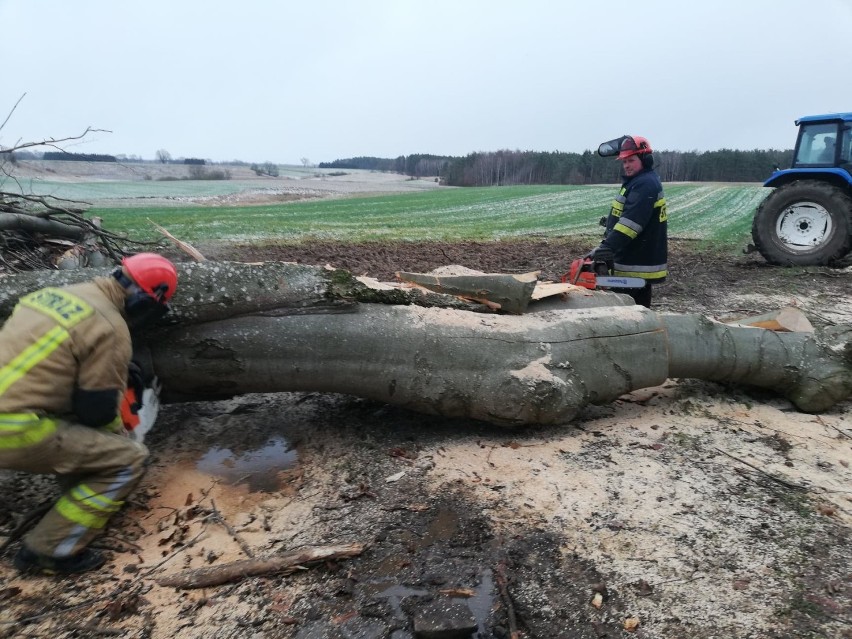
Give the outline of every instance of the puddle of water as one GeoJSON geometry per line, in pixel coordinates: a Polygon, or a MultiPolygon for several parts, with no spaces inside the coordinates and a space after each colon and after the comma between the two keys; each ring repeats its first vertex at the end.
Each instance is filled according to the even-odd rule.
{"type": "MultiPolygon", "coordinates": [[[[441,541],[449,540],[458,532],[459,524],[459,516],[455,511],[448,509],[439,509],[430,522],[424,534],[420,536],[409,530],[400,530],[400,540],[408,546],[413,553],[441,541]]],[[[375,573],[376,577],[387,577],[392,578],[400,571],[399,558],[391,553],[377,567],[375,573]]]]}
{"type": "Polygon", "coordinates": [[[198,470],[207,474],[221,478],[228,485],[246,484],[250,492],[274,492],[281,489],[281,480],[278,473],[291,468],[296,465],[298,458],[297,450],[291,448],[288,442],[282,438],[272,438],[262,448],[237,454],[230,450],[216,447],[212,448],[200,458],[196,465],[198,470]]]}
{"type": "MultiPolygon", "coordinates": [[[[470,637],[485,636],[487,629],[486,625],[494,603],[494,588],[492,569],[487,568],[483,570],[480,583],[474,590],[474,595],[468,598],[462,597],[450,597],[453,601],[466,604],[476,620],[477,629],[470,637]]],[[[430,594],[429,590],[416,589],[397,584],[390,585],[386,584],[371,584],[369,590],[378,590],[375,596],[387,599],[397,620],[405,620],[406,616],[401,607],[401,603],[404,598],[411,596],[424,596],[430,594]]],[[[391,633],[391,639],[405,639],[410,636],[406,631],[398,630],[391,633]]]]}
{"type": "MultiPolygon", "coordinates": [[[[403,620],[406,616],[401,607],[402,601],[407,597],[434,594],[429,590],[411,588],[388,580],[399,571],[399,557],[390,556],[378,566],[375,575],[385,578],[382,581],[364,584],[366,591],[374,596],[387,599],[396,619],[403,620]]],[[[492,569],[487,568],[482,569],[480,582],[474,589],[474,594],[470,597],[450,597],[453,601],[467,605],[477,623],[477,629],[471,636],[486,635],[488,619],[495,601],[495,593],[492,569]]],[[[458,513],[451,509],[439,509],[429,523],[424,534],[420,538],[412,533],[404,537],[413,550],[420,550],[438,542],[450,540],[459,532],[460,520],[458,513]]],[[[391,633],[391,639],[408,639],[412,636],[405,630],[397,630],[391,633]]]]}
{"type": "Polygon", "coordinates": [[[394,613],[395,618],[399,620],[405,620],[406,616],[401,607],[401,603],[404,598],[411,596],[425,596],[430,594],[428,590],[416,589],[397,584],[382,589],[376,596],[383,598],[387,598],[390,605],[394,613]]]}
{"type": "Polygon", "coordinates": [[[493,578],[491,569],[484,569],[482,573],[481,583],[474,589],[475,595],[465,600],[477,623],[477,631],[485,637],[486,627],[486,623],[493,607],[495,598],[493,578]]]}

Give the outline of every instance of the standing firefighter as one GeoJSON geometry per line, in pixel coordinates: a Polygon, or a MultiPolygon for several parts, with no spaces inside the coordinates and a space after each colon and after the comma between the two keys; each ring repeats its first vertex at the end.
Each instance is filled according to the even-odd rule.
{"type": "Polygon", "coordinates": [[[13,562],[23,573],[68,574],[87,571],[102,566],[104,559],[87,545],[97,536],[141,477],[148,452],[144,445],[127,437],[119,413],[119,404],[127,383],[132,351],[129,325],[135,327],[166,312],[177,283],[176,266],[157,254],[143,253],[126,258],[111,276],[61,288],[45,288],[22,297],[0,332],[0,468],[57,475],[64,493],[25,539],[13,562]]]}
{"type": "Polygon", "coordinates": [[[654,162],[650,143],[647,139],[637,136],[624,136],[601,145],[598,152],[603,157],[617,156],[622,163],[624,181],[605,222],[606,229],[602,243],[587,255],[597,262],[605,262],[615,276],[643,278],[645,287],[637,289],[612,289],[632,296],[637,304],[650,307],[652,296],[652,285],[662,283],[667,278],[667,214],[666,203],[660,178],[653,169],[654,162]]]}

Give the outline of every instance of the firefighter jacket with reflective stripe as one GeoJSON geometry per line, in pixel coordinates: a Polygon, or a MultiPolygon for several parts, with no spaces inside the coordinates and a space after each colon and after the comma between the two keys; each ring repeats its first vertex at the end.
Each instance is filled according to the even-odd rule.
{"type": "Polygon", "coordinates": [[[625,180],[613,204],[607,220],[603,245],[611,249],[615,255],[613,275],[640,277],[651,283],[659,283],[665,280],[667,273],[667,209],[661,181],[654,170],[644,170],[625,180]]]}
{"type": "Polygon", "coordinates": [[[116,415],[121,392],[125,388],[132,351],[129,329],[122,314],[126,291],[114,278],[105,278],[61,288],[45,288],[22,297],[9,318],[0,330],[0,414],[30,413],[66,416],[73,420],[73,396],[76,389],[87,391],[115,391],[116,415]]]}

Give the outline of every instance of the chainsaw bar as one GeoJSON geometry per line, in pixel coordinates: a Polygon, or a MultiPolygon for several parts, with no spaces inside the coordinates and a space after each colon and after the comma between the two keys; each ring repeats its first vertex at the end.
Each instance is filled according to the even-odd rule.
{"type": "MultiPolygon", "coordinates": [[[[596,266],[592,259],[588,257],[573,260],[570,267],[570,271],[561,277],[563,282],[593,290],[597,288],[641,289],[647,284],[643,278],[635,277],[604,275],[599,275],[595,272],[596,266]]],[[[599,266],[606,267],[603,262],[599,266]]]]}
{"type": "Polygon", "coordinates": [[[614,288],[643,288],[646,283],[644,279],[636,277],[602,276],[595,276],[595,283],[597,287],[614,288]]]}

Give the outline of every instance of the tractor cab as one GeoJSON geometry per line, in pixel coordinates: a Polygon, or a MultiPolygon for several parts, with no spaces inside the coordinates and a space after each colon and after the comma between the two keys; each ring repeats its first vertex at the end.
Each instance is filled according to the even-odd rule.
{"type": "Polygon", "coordinates": [[[852,167],[852,114],[839,114],[831,116],[811,116],[799,119],[799,133],[794,153],[793,168],[842,167],[848,170],[852,167]],[[823,118],[833,118],[826,122],[823,118]],[[846,115],[849,119],[842,117],[846,115]]]}

